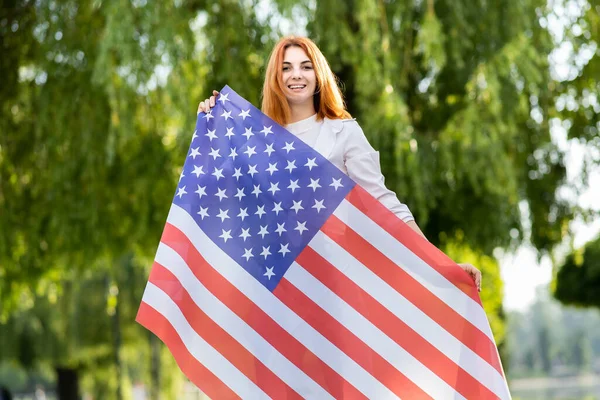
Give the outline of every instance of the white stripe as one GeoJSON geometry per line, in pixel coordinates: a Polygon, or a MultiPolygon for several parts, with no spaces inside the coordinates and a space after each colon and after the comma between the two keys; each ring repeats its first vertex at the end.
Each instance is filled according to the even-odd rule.
{"type": "Polygon", "coordinates": [[[289,386],[305,398],[334,399],[329,394],[302,371],[288,360],[242,319],[232,311],[216,297],[196,278],[183,258],[174,250],[161,242],[156,255],[156,261],[174,274],[196,304],[201,309],[217,324],[227,332],[245,348],[285,382],[289,386]]]}
{"type": "Polygon", "coordinates": [[[353,333],[374,351],[387,361],[430,396],[435,399],[465,399],[461,395],[402,348],[348,304],[297,263],[293,263],[291,268],[287,271],[285,276],[289,281],[334,318],[353,333]]]}
{"type": "Polygon", "coordinates": [[[432,293],[494,341],[492,333],[483,308],[475,301],[459,289],[441,274],[412,252],[404,245],[346,200],[344,200],[333,214],[351,228],[383,254],[424,286],[432,293]]]}
{"type": "Polygon", "coordinates": [[[379,395],[385,388],[354,361],[331,343],[318,332],[291,310],[226,254],[215,245],[198,226],[190,215],[182,208],[173,203],[166,221],[175,226],[186,235],[209,264],[274,320],[291,335],[322,360],[342,377],[369,398],[383,398],[379,395]]]}
{"type": "Polygon", "coordinates": [[[337,269],[355,283],[432,345],[489,389],[496,393],[507,393],[506,382],[499,372],[473,351],[439,325],[435,321],[361,263],[333,240],[321,232],[318,232],[308,245],[337,269]]]}
{"type": "Polygon", "coordinates": [[[206,367],[219,379],[224,383],[241,398],[269,399],[267,395],[202,338],[195,331],[189,324],[179,308],[167,294],[150,282],[148,282],[143,297],[142,301],[149,305],[166,318],[177,332],[184,344],[190,354],[206,367]]]}

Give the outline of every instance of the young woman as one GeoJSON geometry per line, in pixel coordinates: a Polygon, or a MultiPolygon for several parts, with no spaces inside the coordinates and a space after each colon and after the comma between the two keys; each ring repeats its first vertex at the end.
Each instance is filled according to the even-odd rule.
{"type": "MultiPolygon", "coordinates": [[[[316,45],[308,38],[290,36],[282,39],[275,45],[268,63],[263,89],[262,111],[267,115],[320,153],[381,202],[418,233],[424,236],[408,207],[399,201],[396,195],[385,186],[379,160],[379,154],[371,146],[358,123],[352,118],[346,109],[340,89],[325,57],[316,45]]],[[[474,280],[479,290],[481,286],[481,272],[469,264],[459,264],[474,280]]],[[[198,112],[207,112],[214,106],[218,92],[213,90],[213,96],[199,104],[198,112]]]]}

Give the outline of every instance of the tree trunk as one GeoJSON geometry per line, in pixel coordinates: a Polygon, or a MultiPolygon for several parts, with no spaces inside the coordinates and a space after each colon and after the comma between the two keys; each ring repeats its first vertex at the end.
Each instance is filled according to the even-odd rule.
{"type": "Polygon", "coordinates": [[[57,377],[57,396],[59,400],[80,400],[79,389],[79,377],[77,369],[70,368],[56,367],[57,377]]]}

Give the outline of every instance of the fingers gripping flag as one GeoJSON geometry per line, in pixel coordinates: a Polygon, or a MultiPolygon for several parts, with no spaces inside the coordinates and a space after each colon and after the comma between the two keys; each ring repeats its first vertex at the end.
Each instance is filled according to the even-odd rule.
{"type": "Polygon", "coordinates": [[[510,399],[491,329],[471,279],[452,261],[416,233],[326,159],[225,86],[211,112],[200,114],[136,320],[163,340],[188,378],[213,399],[510,399]]]}

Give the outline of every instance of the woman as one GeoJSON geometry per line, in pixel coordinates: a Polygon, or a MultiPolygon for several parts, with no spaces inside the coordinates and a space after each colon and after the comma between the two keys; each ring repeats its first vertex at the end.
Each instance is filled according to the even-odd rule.
{"type": "MultiPolygon", "coordinates": [[[[263,89],[262,111],[267,115],[320,153],[381,202],[418,233],[424,237],[408,207],[399,201],[395,193],[386,188],[380,166],[379,155],[369,143],[359,125],[346,110],[340,89],[325,57],[314,43],[308,38],[290,36],[280,40],[273,49],[268,64],[263,89]]],[[[469,264],[459,264],[473,279],[479,291],[481,287],[481,272],[469,264]]],[[[213,96],[199,104],[198,112],[207,112],[214,106],[218,92],[213,90],[213,96]]]]}

